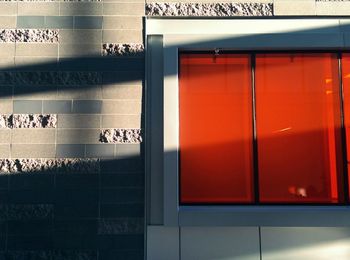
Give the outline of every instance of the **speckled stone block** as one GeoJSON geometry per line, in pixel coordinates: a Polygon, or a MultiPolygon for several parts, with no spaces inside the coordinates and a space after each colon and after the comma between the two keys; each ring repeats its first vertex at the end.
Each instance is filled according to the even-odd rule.
{"type": "Polygon", "coordinates": [[[57,115],[55,114],[13,114],[11,115],[0,115],[0,128],[56,128],[57,126],[57,115]]]}
{"type": "Polygon", "coordinates": [[[99,221],[98,232],[100,234],[142,234],[144,231],[144,222],[143,218],[120,218],[118,219],[102,219],[99,221]]]}
{"type": "Polygon", "coordinates": [[[57,84],[60,85],[64,86],[81,85],[93,85],[100,84],[101,82],[101,76],[98,72],[90,71],[92,72],[80,71],[74,72],[64,71],[66,72],[61,72],[59,73],[57,78],[58,80],[57,84]]]}
{"type": "Polygon", "coordinates": [[[100,138],[100,142],[105,143],[140,143],[142,142],[141,129],[105,129],[101,131],[100,138]]]}
{"type": "Polygon", "coordinates": [[[59,32],[58,30],[50,29],[0,29],[0,43],[3,42],[29,42],[54,43],[58,43],[59,39],[59,32]]]}
{"type": "Polygon", "coordinates": [[[0,159],[0,174],[20,173],[37,172],[44,172],[67,173],[98,173],[100,170],[100,161],[97,159],[73,159],[67,159],[0,159]]]}
{"type": "Polygon", "coordinates": [[[135,43],[123,43],[125,44],[119,43],[104,43],[102,47],[102,55],[105,56],[143,56],[144,54],[144,48],[143,44],[135,43]]]}
{"type": "Polygon", "coordinates": [[[15,204],[9,204],[11,205],[6,205],[2,206],[5,207],[0,211],[5,212],[5,218],[9,220],[17,220],[38,219],[44,219],[49,218],[52,216],[54,208],[52,204],[18,204],[20,205],[15,204]]]}
{"type": "Polygon", "coordinates": [[[221,17],[234,16],[269,16],[273,15],[273,3],[147,3],[145,12],[147,16],[217,16],[221,17]]]}

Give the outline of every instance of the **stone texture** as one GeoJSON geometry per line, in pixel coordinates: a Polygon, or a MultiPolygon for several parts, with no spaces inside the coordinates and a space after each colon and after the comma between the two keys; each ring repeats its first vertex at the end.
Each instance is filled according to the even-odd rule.
{"type": "Polygon", "coordinates": [[[58,30],[48,29],[0,29],[0,42],[32,42],[53,43],[58,43],[59,39],[59,34],[58,30]]]}
{"type": "Polygon", "coordinates": [[[77,85],[91,85],[100,84],[101,82],[101,77],[99,73],[94,71],[90,72],[84,72],[80,71],[72,72],[67,71],[63,72],[60,72],[58,76],[58,85],[68,86],[77,85]]]}
{"type": "Polygon", "coordinates": [[[17,173],[40,172],[70,173],[98,173],[100,170],[100,161],[97,159],[0,159],[0,173],[4,174],[17,173]]]}
{"type": "Polygon", "coordinates": [[[12,115],[0,115],[0,128],[56,128],[57,124],[57,115],[53,114],[14,114],[12,115]]]}
{"type": "Polygon", "coordinates": [[[5,212],[5,219],[12,220],[16,220],[37,219],[42,219],[49,218],[52,216],[53,212],[53,205],[49,204],[25,204],[21,205],[12,204],[8,205],[4,205],[2,210],[1,211],[1,212],[5,212]]]}
{"type": "Polygon", "coordinates": [[[146,15],[149,16],[221,16],[271,16],[273,13],[273,7],[272,3],[208,3],[146,3],[146,15]]]}
{"type": "Polygon", "coordinates": [[[141,129],[105,129],[101,131],[100,138],[100,142],[105,143],[141,143],[142,141],[141,133],[141,129]]]}
{"type": "Polygon", "coordinates": [[[102,219],[99,221],[98,232],[100,234],[142,234],[144,230],[144,222],[142,218],[121,218],[119,219],[102,219]]]}
{"type": "Polygon", "coordinates": [[[144,48],[143,44],[135,43],[123,43],[125,44],[119,43],[104,43],[102,47],[102,55],[105,56],[143,56],[144,54],[144,48]]]}

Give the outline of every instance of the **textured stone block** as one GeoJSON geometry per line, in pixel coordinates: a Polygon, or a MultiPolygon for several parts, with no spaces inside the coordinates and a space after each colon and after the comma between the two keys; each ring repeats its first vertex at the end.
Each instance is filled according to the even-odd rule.
{"type": "Polygon", "coordinates": [[[55,129],[13,129],[12,132],[12,143],[15,144],[26,144],[24,143],[33,144],[47,144],[54,143],[55,141],[55,129]]]}
{"type": "Polygon", "coordinates": [[[97,203],[93,204],[83,203],[57,203],[55,206],[55,218],[58,219],[64,219],[81,218],[79,219],[86,218],[98,218],[99,216],[99,207],[97,203]]]}
{"type": "Polygon", "coordinates": [[[52,251],[52,259],[58,259],[67,260],[71,259],[84,260],[96,260],[98,259],[97,255],[97,251],[89,250],[83,250],[79,249],[78,251],[76,250],[64,250],[60,249],[62,250],[56,250],[52,251]]]}
{"type": "Polygon", "coordinates": [[[43,112],[46,113],[71,113],[72,109],[72,101],[70,100],[44,100],[43,103],[43,112]]]}
{"type": "Polygon", "coordinates": [[[115,157],[115,145],[109,144],[90,144],[86,145],[86,157],[91,158],[111,158],[115,157]]]}
{"type": "Polygon", "coordinates": [[[40,85],[46,85],[46,86],[50,85],[54,85],[58,80],[58,76],[57,72],[53,71],[20,71],[16,72],[16,81],[17,85],[27,86],[40,85]]]}
{"type": "Polygon", "coordinates": [[[99,73],[98,72],[90,71],[91,72],[85,71],[72,71],[74,72],[68,71],[63,71],[65,72],[60,72],[58,73],[57,84],[63,86],[69,86],[90,85],[95,85],[100,83],[101,81],[101,77],[99,73]]]}
{"type": "Polygon", "coordinates": [[[102,45],[102,55],[105,56],[130,56],[143,57],[144,55],[144,48],[143,44],[138,43],[130,43],[126,44],[116,43],[106,43],[102,45]]]}
{"type": "Polygon", "coordinates": [[[128,29],[142,30],[142,19],[141,17],[123,16],[104,16],[103,23],[103,29],[115,29],[113,30],[119,29],[123,30],[128,29]]]}
{"type": "MultiPolygon", "coordinates": [[[[14,85],[15,81],[15,73],[11,71],[0,71],[0,86],[9,86],[14,85]]],[[[0,88],[1,93],[3,90],[3,88],[0,88]]]]}
{"type": "Polygon", "coordinates": [[[31,1],[29,2],[23,1],[19,1],[18,4],[18,15],[37,15],[44,16],[59,15],[59,2],[55,1],[47,2],[35,2],[31,1]]]}
{"type": "Polygon", "coordinates": [[[74,19],[74,28],[77,29],[102,29],[103,16],[75,16],[74,19]]]}
{"type": "Polygon", "coordinates": [[[111,100],[106,100],[103,102],[102,111],[100,111],[104,114],[140,114],[141,112],[141,103],[140,101],[128,100],[117,100],[109,101],[111,100]]]}
{"type": "Polygon", "coordinates": [[[102,94],[104,99],[132,99],[141,100],[142,98],[142,86],[140,85],[103,85],[102,88],[102,94]]]}
{"type": "Polygon", "coordinates": [[[100,131],[99,129],[59,129],[57,132],[57,143],[60,144],[72,144],[70,143],[79,144],[95,144],[99,143],[100,131]]]}
{"type": "Polygon", "coordinates": [[[23,113],[37,113],[37,114],[42,112],[42,101],[36,100],[14,100],[13,103],[13,112],[18,114],[23,113]]]}
{"type": "Polygon", "coordinates": [[[98,100],[74,100],[73,103],[73,112],[76,113],[83,113],[81,114],[88,113],[94,114],[97,113],[101,113],[102,109],[102,101],[98,100]]]}
{"type": "Polygon", "coordinates": [[[48,16],[46,17],[45,18],[45,27],[51,29],[73,29],[73,17],[71,16],[48,16]]]}
{"type": "Polygon", "coordinates": [[[17,158],[51,158],[55,157],[55,145],[51,144],[13,144],[12,147],[11,153],[12,157],[17,158]]]}
{"type": "Polygon", "coordinates": [[[56,157],[59,158],[70,158],[79,157],[77,158],[85,157],[85,145],[77,144],[58,144],[56,147],[56,157]]]}
{"type": "Polygon", "coordinates": [[[105,129],[100,132],[100,142],[105,143],[141,143],[142,141],[141,133],[141,129],[105,129]]]}
{"type": "MultiPolygon", "coordinates": [[[[0,16],[0,20],[1,28],[16,28],[16,17],[14,16],[0,16]]],[[[1,4],[0,7],[1,9],[1,4]]],[[[0,12],[1,14],[1,10],[0,12]]]]}
{"type": "Polygon", "coordinates": [[[100,161],[96,159],[69,159],[64,159],[0,159],[0,172],[3,173],[38,173],[42,172],[63,173],[100,173],[100,161]]]}
{"type": "Polygon", "coordinates": [[[17,19],[17,28],[33,28],[31,29],[40,28],[45,28],[45,17],[43,16],[18,16],[17,19]]]}
{"type": "Polygon", "coordinates": [[[146,3],[146,9],[145,14],[149,16],[271,16],[273,13],[273,7],[272,3],[208,3],[146,3]]]}
{"type": "Polygon", "coordinates": [[[80,235],[84,234],[89,235],[96,235],[97,227],[98,229],[98,224],[96,219],[83,219],[75,220],[69,219],[71,220],[55,220],[54,223],[55,234],[66,235],[74,234],[75,235],[80,235]]]}
{"type": "Polygon", "coordinates": [[[119,3],[121,2],[115,3],[108,3],[104,2],[103,7],[103,15],[129,15],[140,16],[144,16],[145,12],[145,7],[144,3],[119,3]]]}
{"type": "Polygon", "coordinates": [[[40,219],[49,219],[52,217],[53,211],[54,208],[52,204],[23,204],[21,205],[11,204],[6,206],[6,219],[11,220],[19,220],[40,219]]]}
{"type": "MultiPolygon", "coordinates": [[[[47,56],[57,57],[58,55],[58,44],[52,44],[32,43],[17,43],[16,46],[16,56],[44,56],[49,57],[47,56]]],[[[34,64],[32,63],[32,65],[36,65],[34,64]]]]}
{"type": "Polygon", "coordinates": [[[57,125],[57,115],[51,114],[15,114],[10,117],[10,127],[13,128],[55,128],[57,125]]]}
{"type": "Polygon", "coordinates": [[[101,116],[99,115],[58,115],[58,128],[100,128],[100,124],[101,116]]]}
{"type": "Polygon", "coordinates": [[[143,41],[142,30],[128,30],[130,29],[116,30],[109,29],[107,30],[103,30],[102,41],[102,42],[106,43],[110,42],[131,43],[142,43],[143,41]]]}
{"type": "Polygon", "coordinates": [[[109,234],[143,234],[144,232],[144,220],[141,218],[121,218],[117,219],[102,219],[99,221],[98,230],[98,234],[104,234],[102,235],[109,234]]]}
{"type": "Polygon", "coordinates": [[[61,2],[60,5],[60,15],[102,15],[102,2],[61,2]]]}

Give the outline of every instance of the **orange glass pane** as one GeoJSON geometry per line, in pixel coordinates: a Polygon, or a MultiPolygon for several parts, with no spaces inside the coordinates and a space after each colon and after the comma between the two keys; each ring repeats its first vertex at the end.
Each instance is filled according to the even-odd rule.
{"type": "Polygon", "coordinates": [[[180,126],[180,203],[247,203],[253,201],[252,174],[252,106],[250,60],[248,55],[230,55],[222,54],[216,57],[212,54],[180,54],[180,88],[179,92],[180,126]]]}
{"type": "Polygon", "coordinates": [[[350,163],[349,165],[350,159],[350,54],[345,52],[342,56],[342,71],[343,91],[344,113],[344,120],[346,135],[347,157],[348,170],[349,190],[350,188],[350,163]]]}
{"type": "Polygon", "coordinates": [[[256,56],[256,102],[257,124],[258,159],[260,202],[267,203],[338,203],[343,201],[342,176],[342,162],[340,100],[337,56],[332,54],[262,54],[256,56]]]}

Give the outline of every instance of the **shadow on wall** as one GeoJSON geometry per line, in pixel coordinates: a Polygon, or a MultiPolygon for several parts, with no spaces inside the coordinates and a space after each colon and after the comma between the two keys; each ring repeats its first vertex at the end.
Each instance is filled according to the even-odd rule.
{"type": "MultiPolygon", "coordinates": [[[[106,160],[68,159],[56,159],[51,162],[45,161],[35,162],[35,159],[1,160],[0,191],[0,259],[143,259],[144,178],[143,147],[139,156],[106,160]],[[26,171],[28,164],[45,165],[36,167],[34,171],[26,171]]],[[[144,58],[77,57],[62,59],[58,62],[44,62],[0,69],[0,98],[7,98],[11,96],[25,100],[30,96],[52,92],[68,91],[65,97],[70,100],[75,98],[90,100],[89,94],[82,98],[81,90],[90,90],[96,87],[126,85],[144,81],[144,58]],[[80,83],[78,87],[74,82],[77,78],[80,83]]],[[[226,39],[217,41],[196,43],[198,48],[219,44],[225,45],[226,39]]],[[[287,33],[282,33],[277,36],[287,43],[291,36],[287,33]]],[[[235,38],[239,42],[248,42],[252,40],[248,35],[235,38]]],[[[259,41],[267,43],[271,36],[261,35],[259,41]]],[[[66,113],[84,113],[85,110],[74,110],[73,104],[73,110],[66,113]]],[[[101,113],[101,104],[96,107],[93,113],[101,113]]],[[[327,31],[327,28],[310,30],[310,32],[327,31]]],[[[169,71],[165,76],[174,75],[176,71],[169,71]]],[[[35,113],[28,110],[24,109],[28,113],[35,113]]]]}

